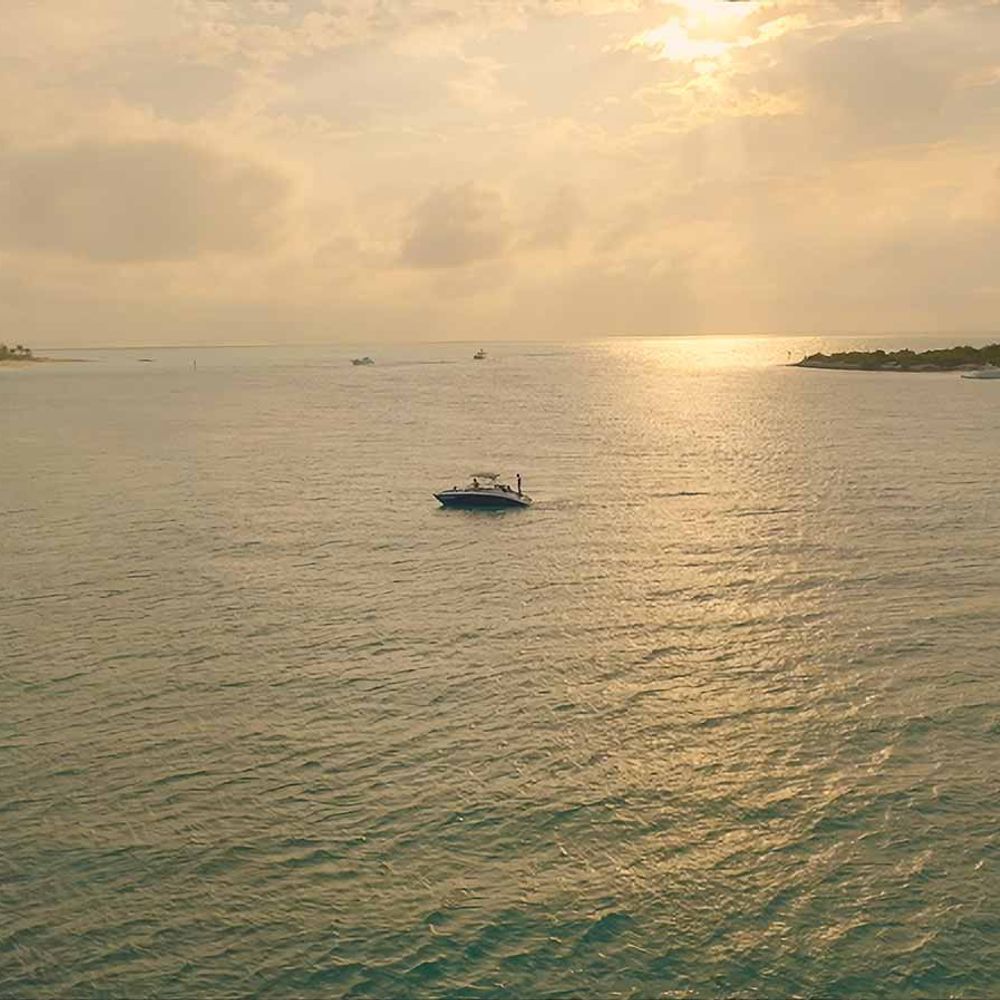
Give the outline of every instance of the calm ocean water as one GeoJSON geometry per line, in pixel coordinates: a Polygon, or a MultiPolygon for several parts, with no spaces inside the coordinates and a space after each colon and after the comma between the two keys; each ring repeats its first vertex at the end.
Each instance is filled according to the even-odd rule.
{"type": "Polygon", "coordinates": [[[0,372],[0,914],[0,993],[5,997],[984,997],[1000,995],[1000,673],[1000,384],[954,377],[789,370],[782,362],[836,341],[704,338],[577,345],[496,344],[476,363],[470,345],[67,352],[96,361],[0,372]],[[441,511],[430,494],[484,466],[522,474],[535,508],[501,513],[441,511]],[[374,352],[376,367],[352,368],[348,356],[374,352]]]}

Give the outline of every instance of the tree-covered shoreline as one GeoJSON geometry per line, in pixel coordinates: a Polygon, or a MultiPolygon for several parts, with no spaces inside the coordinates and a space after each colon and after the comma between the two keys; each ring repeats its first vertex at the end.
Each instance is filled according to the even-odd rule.
{"type": "Polygon", "coordinates": [[[915,352],[909,349],[888,352],[883,350],[867,351],[849,351],[830,354],[817,353],[807,356],[792,366],[846,370],[923,372],[969,370],[989,365],[1000,366],[1000,343],[993,343],[980,348],[965,345],[915,352]]]}
{"type": "Polygon", "coordinates": [[[19,344],[10,347],[4,343],[0,343],[0,361],[5,360],[35,360],[31,349],[19,344]]]}

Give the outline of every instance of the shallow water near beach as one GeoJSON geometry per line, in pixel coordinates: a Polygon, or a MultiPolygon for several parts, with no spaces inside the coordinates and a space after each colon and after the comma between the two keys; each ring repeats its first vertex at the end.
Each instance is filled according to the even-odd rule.
{"type": "Polygon", "coordinates": [[[896,341],[696,338],[566,345],[496,344],[477,362],[470,345],[68,351],[95,363],[50,365],[0,374],[0,636],[0,994],[13,997],[584,997],[983,997],[1000,993],[998,794],[1000,790],[1000,385],[948,376],[809,371],[784,366],[805,353],[896,341]],[[489,466],[523,477],[533,508],[499,513],[440,510],[431,494],[489,466]],[[368,353],[377,364],[353,368],[350,356],[368,353]]]}

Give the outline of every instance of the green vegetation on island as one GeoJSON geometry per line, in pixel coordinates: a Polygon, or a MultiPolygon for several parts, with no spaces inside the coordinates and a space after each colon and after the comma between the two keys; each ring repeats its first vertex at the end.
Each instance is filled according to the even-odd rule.
{"type": "Polygon", "coordinates": [[[917,352],[907,349],[889,352],[883,350],[869,351],[849,351],[830,354],[816,353],[805,357],[793,366],[845,370],[925,372],[968,370],[977,369],[987,365],[1000,366],[1000,344],[995,343],[979,348],[966,345],[917,352]]]}
{"type": "Polygon", "coordinates": [[[31,349],[19,344],[12,347],[0,342],[0,361],[5,360],[33,360],[33,355],[31,349]]]}
{"type": "Polygon", "coordinates": [[[82,362],[88,359],[61,357],[57,358],[35,355],[31,349],[20,344],[11,347],[4,343],[0,343],[0,365],[6,369],[20,369],[32,367],[31,362],[44,363],[82,362]]]}

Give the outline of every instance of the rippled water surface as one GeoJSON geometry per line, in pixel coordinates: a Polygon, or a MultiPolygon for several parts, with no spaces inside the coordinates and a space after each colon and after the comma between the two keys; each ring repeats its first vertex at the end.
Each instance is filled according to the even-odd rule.
{"type": "Polygon", "coordinates": [[[87,351],[93,362],[0,372],[0,705],[0,991],[4,996],[503,997],[980,997],[1000,995],[998,584],[1000,580],[1000,385],[952,376],[827,372],[784,368],[786,359],[829,344],[800,340],[688,339],[580,345],[494,345],[486,362],[470,360],[476,344],[380,348],[374,368],[352,368],[339,348],[87,351]],[[522,474],[536,506],[506,513],[442,511],[430,494],[484,465],[522,474]]]}

